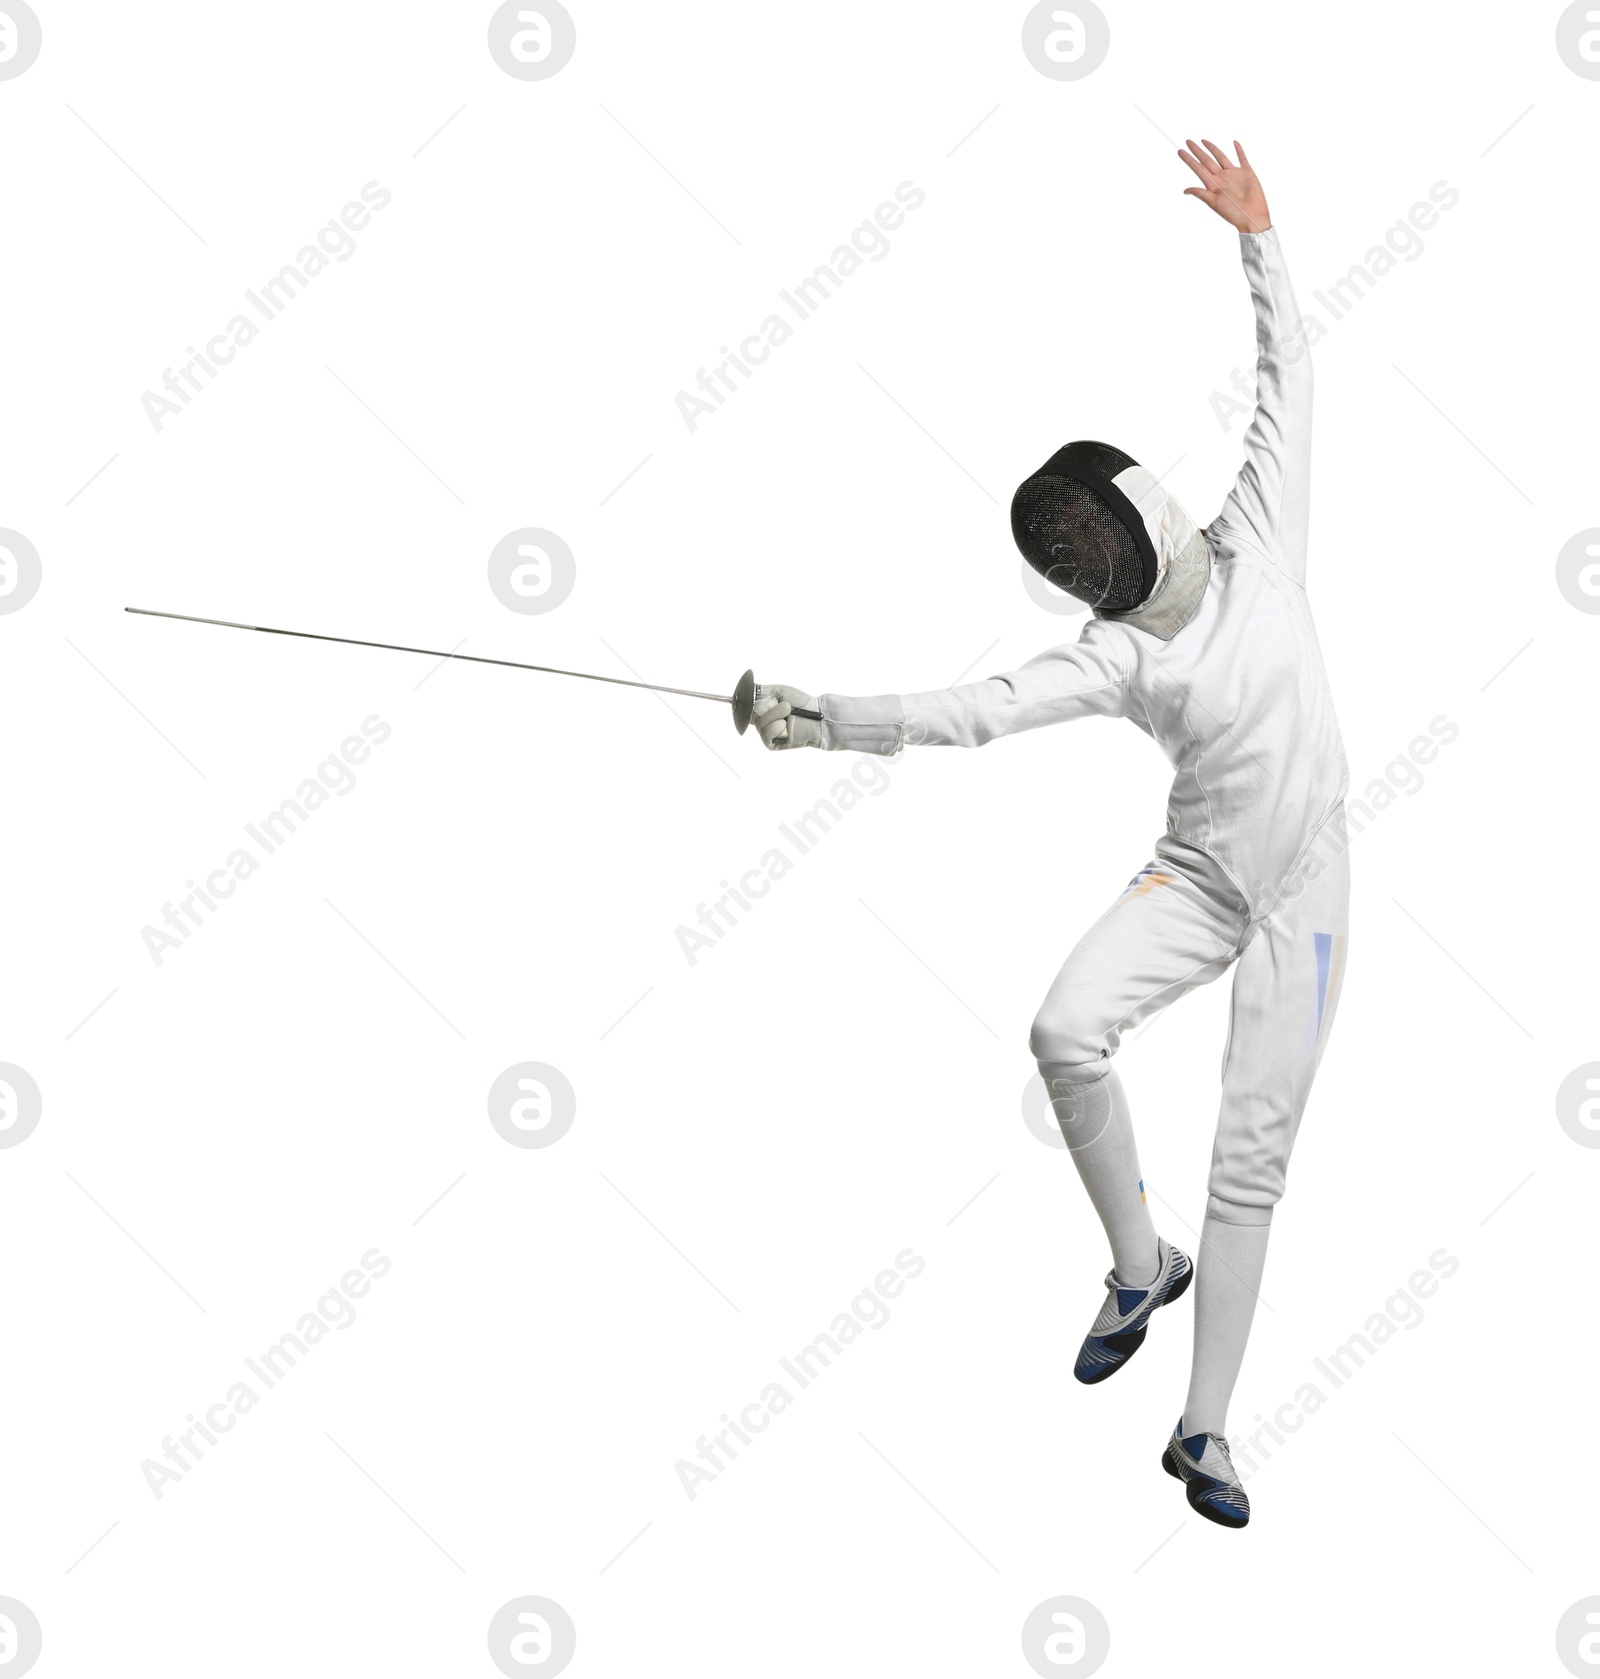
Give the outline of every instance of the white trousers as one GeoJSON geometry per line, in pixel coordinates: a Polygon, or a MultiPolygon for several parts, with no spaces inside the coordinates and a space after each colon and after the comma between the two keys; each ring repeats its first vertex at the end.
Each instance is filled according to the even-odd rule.
{"type": "Polygon", "coordinates": [[[1158,843],[1156,856],[1074,948],[1054,981],[1034,1023],[1029,1046],[1055,1077],[1089,1084],[1103,1076],[1123,1034],[1198,986],[1234,969],[1229,1035],[1223,1057],[1221,1105],[1209,1183],[1210,1195],[1232,1206],[1266,1209],[1263,1222],[1284,1191],[1288,1160],[1336,1009],[1348,941],[1349,859],[1344,851],[1294,880],[1268,916],[1253,923],[1236,887],[1206,853],[1170,836],[1158,843]]]}

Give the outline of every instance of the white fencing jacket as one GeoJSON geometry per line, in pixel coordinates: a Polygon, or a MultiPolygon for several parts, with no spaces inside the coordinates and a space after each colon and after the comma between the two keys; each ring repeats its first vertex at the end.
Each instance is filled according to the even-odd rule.
{"type": "Polygon", "coordinates": [[[1245,437],[1245,464],[1218,517],[1201,533],[1147,471],[1133,467],[1116,480],[1144,515],[1162,570],[1151,600],[1132,613],[1092,618],[1077,642],[1051,649],[1009,674],[946,690],[868,698],[822,695],[823,746],[893,754],[907,744],[979,746],[1002,735],[1087,716],[1125,717],[1157,741],[1175,770],[1166,823],[1170,833],[1206,851],[1236,884],[1254,920],[1266,916],[1322,825],[1341,807],[1349,780],[1342,743],[1305,591],[1313,377],[1276,231],[1240,236],[1242,259],[1254,301],[1258,346],[1258,404],[1245,437]]]}

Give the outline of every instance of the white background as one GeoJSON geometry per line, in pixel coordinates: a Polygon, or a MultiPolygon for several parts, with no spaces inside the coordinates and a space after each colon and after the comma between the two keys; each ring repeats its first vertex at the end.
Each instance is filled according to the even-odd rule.
{"type": "MultiPolygon", "coordinates": [[[[1110,56],[1083,81],[1046,79],[1021,52],[1022,7],[576,6],[577,53],[545,82],[504,75],[485,48],[490,6],[46,7],[43,53],[0,93],[9,224],[1,520],[38,546],[43,587],[0,627],[7,776],[0,1055],[39,1081],[44,1119],[0,1164],[5,1459],[0,1586],[40,1617],[43,1674],[492,1673],[484,1630],[508,1598],[547,1595],[578,1627],[573,1674],[1024,1673],[1021,1622],[1047,1596],[1085,1597],[1110,1623],[1109,1673],[1555,1672],[1558,1616],[1600,1586],[1594,1558],[1590,1250],[1600,1163],[1556,1124],[1556,1087],[1595,1047],[1591,716],[1596,621],[1561,598],[1554,558],[1595,509],[1593,156],[1600,91],[1556,54],[1554,6],[1403,7],[1349,17],[1263,4],[1110,6],[1110,56]],[[711,706],[535,676],[125,617],[127,603],[727,689],[743,667],[820,692],[911,690],[1008,669],[1080,628],[1025,595],[1005,513],[1013,485],[1071,437],[1105,437],[1160,472],[1201,522],[1221,504],[1241,451],[1209,400],[1254,353],[1235,235],[1192,199],[1176,142],[1243,138],[1263,178],[1304,308],[1444,180],[1461,201],[1320,343],[1310,588],[1359,792],[1441,714],[1461,733],[1358,841],[1347,988],[1279,1216],[1232,1432],[1282,1404],[1441,1247],[1460,1270],[1253,1478],[1247,1532],[1207,1527],[1157,1465],[1187,1382],[1186,1305],[1110,1389],[1070,1378],[1108,1257],[1070,1162],[1022,1123],[1028,1023],[1070,945],[1150,854],[1168,777],[1156,748],[1122,723],[1037,732],[973,754],[914,752],[692,967],[674,935],[859,760],[764,753],[711,706]],[[140,1470],[373,1246],[393,1261],[349,1328],[332,1333],[159,1502],[140,1470]],[[927,201],[737,395],[690,433],[672,400],[909,179],[927,201]],[[183,413],[154,431],[141,397],[375,179],[393,202],[183,413]],[[158,967],[140,933],[373,714],[393,735],[325,807],[158,967]],[[907,1247],[926,1269],[843,1357],[691,1502],[674,1469],[907,1247]],[[490,547],[520,525],[558,531],[578,562],[571,598],[542,617],[508,612],[486,584],[490,547]],[[578,1118],[554,1147],[514,1149],[488,1123],[488,1085],[528,1059],[571,1079],[578,1118]]],[[[1154,1022],[1120,1057],[1160,1228],[1190,1250],[1205,1198],[1227,982],[1154,1022]]]]}

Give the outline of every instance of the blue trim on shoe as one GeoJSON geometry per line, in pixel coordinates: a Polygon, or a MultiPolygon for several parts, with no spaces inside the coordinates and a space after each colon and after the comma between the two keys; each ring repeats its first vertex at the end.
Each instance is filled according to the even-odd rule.
{"type": "Polygon", "coordinates": [[[1092,1329],[1083,1342],[1074,1365],[1074,1378],[1088,1386],[1100,1383],[1121,1368],[1142,1345],[1150,1318],[1159,1307],[1177,1300],[1187,1291],[1194,1274],[1192,1263],[1182,1251],[1162,1241],[1165,1252],[1163,1270],[1151,1284],[1141,1289],[1126,1289],[1117,1283],[1114,1273],[1106,1278],[1106,1286],[1114,1295],[1118,1321],[1097,1335],[1092,1329]]]}
{"type": "Polygon", "coordinates": [[[1184,1438],[1178,1432],[1182,1425],[1181,1416],[1162,1455],[1162,1467],[1170,1475],[1184,1482],[1187,1502],[1202,1517],[1218,1525],[1235,1529],[1248,1525],[1250,1518],[1249,1498],[1242,1486],[1219,1480],[1198,1467],[1208,1446],[1215,1441],[1231,1469],[1231,1460],[1223,1437],[1200,1433],[1184,1438]]]}

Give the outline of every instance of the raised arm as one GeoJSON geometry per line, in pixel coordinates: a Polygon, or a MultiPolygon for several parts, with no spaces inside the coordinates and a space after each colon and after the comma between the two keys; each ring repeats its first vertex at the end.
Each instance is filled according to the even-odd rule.
{"type": "Polygon", "coordinates": [[[1015,671],[964,686],[921,693],[860,698],[825,693],[816,701],[794,688],[758,688],[753,719],[765,745],[778,750],[806,746],[894,755],[907,745],[977,746],[1004,735],[1086,716],[1122,716],[1126,712],[1127,678],[1125,631],[1097,620],[1087,624],[1079,641],[1048,650],[1015,671]],[[792,714],[790,706],[822,711],[820,723],[792,714]]]}
{"type": "Polygon", "coordinates": [[[1239,230],[1242,262],[1251,289],[1257,328],[1257,406],[1244,440],[1245,460],[1235,484],[1211,529],[1260,550],[1298,582],[1305,581],[1308,525],[1313,379],[1308,345],[1299,331],[1300,315],[1262,188],[1242,148],[1236,144],[1237,164],[1208,140],[1203,148],[1192,141],[1180,155],[1203,185],[1186,189],[1239,230]]]}

